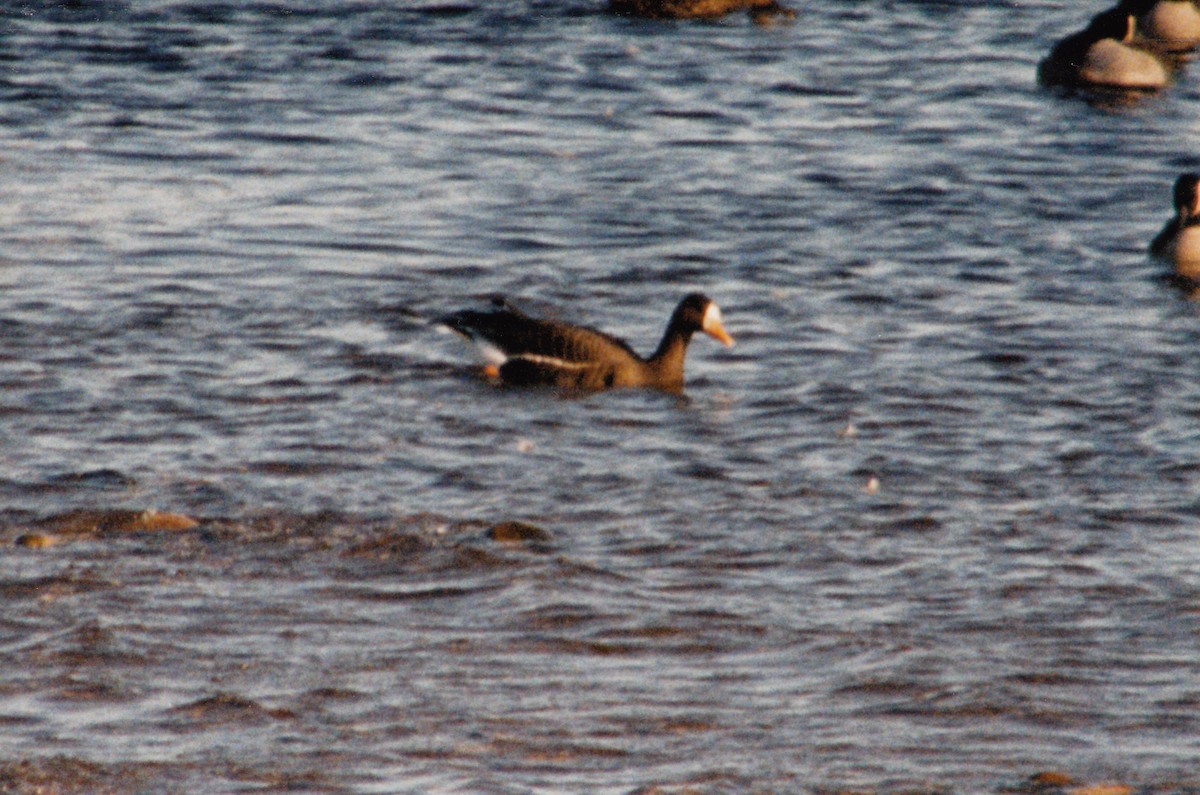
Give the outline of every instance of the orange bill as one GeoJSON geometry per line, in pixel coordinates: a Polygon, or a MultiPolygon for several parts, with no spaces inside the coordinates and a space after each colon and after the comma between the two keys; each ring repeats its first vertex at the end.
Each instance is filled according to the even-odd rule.
{"type": "Polygon", "coordinates": [[[734,340],[727,332],[718,313],[706,313],[703,323],[702,330],[707,334],[718,340],[726,346],[730,347],[734,345],[734,340]]]}

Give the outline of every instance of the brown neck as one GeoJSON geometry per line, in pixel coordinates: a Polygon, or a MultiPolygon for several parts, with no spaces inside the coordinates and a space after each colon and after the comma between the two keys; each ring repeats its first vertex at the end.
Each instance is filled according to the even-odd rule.
{"type": "Polygon", "coordinates": [[[683,371],[685,357],[692,333],[681,331],[672,326],[668,329],[655,353],[646,362],[655,375],[660,387],[672,389],[681,389],[683,385],[683,371]]]}

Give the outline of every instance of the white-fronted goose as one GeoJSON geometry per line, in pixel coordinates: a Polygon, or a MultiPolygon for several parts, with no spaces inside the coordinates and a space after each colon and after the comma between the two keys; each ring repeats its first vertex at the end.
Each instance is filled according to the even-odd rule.
{"type": "Polygon", "coordinates": [[[1200,281],[1200,174],[1186,173],[1177,178],[1174,188],[1174,201],[1176,216],[1169,221],[1151,243],[1150,253],[1173,264],[1176,274],[1186,279],[1200,281]]]}
{"type": "Polygon", "coordinates": [[[594,391],[612,388],[645,387],[677,392],[682,390],[684,379],[684,361],[687,347],[694,332],[704,332],[730,347],[734,342],[723,327],[721,313],[715,302],[703,294],[693,293],[683,299],[673,313],[657,350],[648,358],[642,358],[622,340],[598,330],[553,320],[535,319],[513,308],[500,299],[490,311],[462,310],[438,321],[476,343],[489,361],[486,373],[509,385],[549,385],[565,389],[594,391]]]}
{"type": "Polygon", "coordinates": [[[1134,90],[1152,90],[1165,87],[1170,81],[1171,71],[1158,55],[1133,45],[1137,33],[1135,16],[1117,8],[1097,15],[1085,29],[1060,41],[1039,66],[1039,77],[1045,84],[1071,86],[1134,90]]]}

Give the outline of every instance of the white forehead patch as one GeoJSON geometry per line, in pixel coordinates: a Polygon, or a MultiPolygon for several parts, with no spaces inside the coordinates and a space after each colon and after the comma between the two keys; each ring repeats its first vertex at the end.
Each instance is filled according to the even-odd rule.
{"type": "Polygon", "coordinates": [[[706,328],[714,324],[722,324],[722,318],[720,310],[715,302],[710,302],[705,311],[702,321],[702,326],[706,328]]]}

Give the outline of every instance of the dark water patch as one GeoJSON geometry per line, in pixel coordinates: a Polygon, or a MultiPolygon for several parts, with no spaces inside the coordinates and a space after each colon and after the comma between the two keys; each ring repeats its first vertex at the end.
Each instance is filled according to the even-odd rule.
{"type": "Polygon", "coordinates": [[[250,472],[274,477],[295,478],[311,478],[333,473],[345,472],[357,468],[342,462],[312,462],[271,460],[250,462],[245,465],[246,470],[250,472]]]}
{"type": "Polygon", "coordinates": [[[926,684],[915,681],[886,678],[872,678],[841,686],[835,692],[841,695],[848,696],[855,700],[862,700],[870,703],[869,711],[873,712],[880,709],[880,705],[896,703],[908,703],[924,701],[935,695],[939,690],[926,684]]]}
{"type": "Polygon", "coordinates": [[[421,602],[461,599],[474,596],[496,590],[494,586],[439,586],[433,587],[398,588],[360,588],[342,591],[343,594],[359,601],[388,603],[421,602]]]}
{"type": "MultiPolygon", "coordinates": [[[[151,660],[148,650],[120,631],[94,620],[89,620],[69,630],[45,637],[22,649],[22,658],[33,664],[43,666],[43,670],[52,671],[60,666],[73,671],[94,667],[98,670],[135,667],[149,664],[151,660]]],[[[110,587],[119,587],[119,583],[110,583],[110,587]]]]}
{"type": "MultiPolygon", "coordinates": [[[[30,715],[15,715],[0,713],[0,726],[10,727],[15,730],[29,730],[36,726],[40,721],[38,717],[30,715]]],[[[0,784],[4,784],[3,762],[0,760],[0,784]]]]}
{"type": "Polygon", "coordinates": [[[1031,358],[1024,353],[1009,351],[979,353],[973,360],[996,367],[998,369],[1005,370],[1028,367],[1031,358]]]}
{"type": "Polygon", "coordinates": [[[640,644],[566,638],[543,638],[525,643],[531,651],[541,654],[591,657],[636,656],[644,652],[645,648],[640,644]]]}
{"type": "MultiPolygon", "coordinates": [[[[706,554],[694,551],[689,557],[696,556],[688,563],[688,569],[697,572],[747,572],[767,570],[778,566],[778,561],[769,555],[756,552],[740,552],[723,548],[711,550],[706,554]]],[[[704,613],[708,620],[720,620],[722,615],[714,613],[704,613]]]]}
{"type": "Polygon", "coordinates": [[[370,697],[368,693],[354,689],[333,687],[320,687],[303,693],[300,698],[300,703],[306,707],[321,706],[331,704],[340,704],[354,702],[362,702],[370,697]]]}
{"type": "Polygon", "coordinates": [[[1050,687],[1094,686],[1100,683],[1094,678],[1080,676],[1058,671],[1047,670],[1039,672],[1032,671],[1007,677],[1007,680],[1019,685],[1035,687],[1050,687]]]}
{"type": "Polygon", "coordinates": [[[161,432],[147,433],[123,434],[99,437],[99,441],[113,445],[126,445],[136,447],[142,447],[152,444],[179,443],[186,443],[196,438],[193,433],[185,432],[165,433],[161,432]]]}
{"type": "Polygon", "coordinates": [[[724,728],[719,720],[701,713],[666,716],[649,719],[632,716],[623,716],[608,719],[621,733],[641,737],[672,736],[699,734],[717,731],[724,728]]]}
{"type": "Polygon", "coordinates": [[[537,253],[556,250],[565,247],[562,241],[544,236],[529,234],[523,230],[510,232],[500,230],[497,236],[497,242],[503,246],[505,250],[516,252],[537,253]]]}
{"type": "Polygon", "coordinates": [[[149,43],[115,44],[87,43],[74,46],[88,62],[101,65],[127,65],[147,67],[152,72],[173,73],[186,71],[189,67],[185,56],[168,46],[149,43]]]}
{"type": "Polygon", "coordinates": [[[571,653],[585,653],[600,656],[647,654],[683,657],[732,654],[739,651],[744,640],[722,634],[700,634],[676,627],[665,626],[639,628],[632,630],[609,630],[590,640],[563,640],[562,650],[571,653]]]}
{"type": "Polygon", "coordinates": [[[867,307],[886,307],[896,305],[898,302],[895,296],[876,292],[850,292],[842,295],[840,300],[846,303],[856,305],[867,307]]]}
{"type": "Polygon", "coordinates": [[[887,523],[886,532],[913,533],[929,533],[940,532],[944,527],[943,522],[933,516],[914,516],[900,519],[887,523]]]}
{"type": "Polygon", "coordinates": [[[540,631],[536,641],[537,647],[558,653],[612,656],[647,654],[664,654],[685,656],[727,653],[759,641],[766,633],[766,629],[743,619],[712,611],[680,612],[660,620],[640,621],[593,613],[583,614],[560,606],[552,610],[539,611],[532,622],[540,631]],[[595,625],[594,631],[581,635],[580,630],[595,625]],[[611,626],[615,622],[623,626],[611,626]]]}
{"type": "Polygon", "coordinates": [[[133,149],[122,147],[98,146],[96,151],[105,157],[114,161],[126,162],[196,164],[232,163],[237,159],[237,155],[231,152],[224,152],[212,150],[202,151],[193,149],[186,151],[175,151],[165,150],[159,146],[152,146],[145,149],[133,149]]]}
{"type": "MultiPolygon", "coordinates": [[[[327,391],[307,392],[309,385],[294,379],[283,379],[270,381],[249,385],[241,385],[240,389],[251,389],[260,390],[259,394],[240,392],[227,393],[222,399],[230,405],[255,406],[302,406],[315,403],[339,403],[342,397],[335,392],[327,391]],[[286,394],[268,394],[277,390],[286,394]]],[[[283,345],[280,349],[287,350],[289,346],[283,345]]]]}
{"type": "Polygon", "coordinates": [[[851,98],[858,95],[850,89],[839,89],[824,85],[811,85],[787,81],[775,84],[770,87],[770,91],[784,95],[825,98],[851,98]]]}
{"type": "Polygon", "coordinates": [[[1161,511],[1149,511],[1137,508],[1104,508],[1094,511],[1093,518],[1097,529],[1111,528],[1115,526],[1124,526],[1154,528],[1174,527],[1181,521],[1180,517],[1161,511]]]}
{"type": "Polygon", "coordinates": [[[611,620],[611,615],[596,610],[593,606],[582,604],[560,604],[541,606],[526,611],[520,618],[520,625],[539,631],[553,631],[574,630],[602,621],[611,620]]]}
{"type": "Polygon", "coordinates": [[[477,10],[476,6],[465,4],[445,3],[443,4],[433,4],[410,10],[410,13],[421,16],[433,18],[458,18],[472,14],[477,10]]]}
{"type": "Polygon", "coordinates": [[[282,133],[271,130],[254,130],[240,129],[221,133],[213,136],[210,140],[224,143],[247,144],[265,144],[273,146],[297,147],[302,148],[340,144],[340,139],[328,136],[298,133],[282,133]]]}
{"type": "Polygon", "coordinates": [[[66,0],[45,8],[43,20],[58,23],[74,23],[78,22],[95,23],[107,22],[126,17],[130,12],[130,6],[124,2],[107,3],[102,0],[66,0]]]}
{"type": "MultiPolygon", "coordinates": [[[[377,254],[392,257],[422,257],[439,254],[435,248],[416,247],[410,241],[400,240],[379,241],[368,237],[348,240],[325,238],[311,241],[301,240],[292,241],[299,247],[338,252],[365,254],[377,254]]],[[[345,276],[343,272],[334,271],[327,274],[331,277],[345,276]]],[[[457,266],[444,266],[451,269],[457,266]]]]}
{"type": "Polygon", "coordinates": [[[26,102],[39,103],[51,100],[58,102],[66,101],[70,97],[59,85],[51,83],[33,82],[10,80],[0,80],[0,94],[9,102],[26,102]]]}
{"type": "Polygon", "coordinates": [[[216,2],[204,2],[202,3],[183,3],[173,7],[172,12],[183,20],[203,25],[224,25],[232,23],[236,17],[237,9],[241,6],[237,4],[216,2]]]}
{"type": "Polygon", "coordinates": [[[70,704],[114,704],[134,702],[140,695],[113,681],[107,681],[103,678],[97,679],[84,678],[77,675],[69,675],[60,682],[51,697],[70,704]]]}
{"type": "Polygon", "coordinates": [[[124,490],[138,485],[136,480],[123,472],[111,469],[98,469],[79,472],[70,472],[54,476],[46,484],[47,488],[65,491],[83,489],[101,491],[124,490]]]}
{"type": "Polygon", "coordinates": [[[0,580],[0,593],[9,599],[52,600],[62,597],[108,590],[119,586],[119,582],[111,578],[103,576],[98,570],[90,569],[77,570],[70,569],[60,574],[0,580]]]}
{"type": "Polygon", "coordinates": [[[380,89],[407,82],[408,78],[398,75],[392,75],[377,71],[360,71],[341,79],[341,84],[349,87],[361,89],[380,89]]]}
{"type": "Polygon", "coordinates": [[[521,759],[527,764],[543,764],[549,771],[556,768],[581,764],[585,765],[594,760],[620,760],[629,756],[629,752],[612,744],[574,742],[568,741],[556,736],[522,738],[515,736],[496,737],[492,740],[491,747],[494,753],[507,757],[516,757],[521,759]]]}
{"type": "Polygon", "coordinates": [[[327,47],[319,52],[318,57],[333,61],[357,61],[362,58],[354,48],[346,45],[335,44],[327,47]]]}
{"type": "Polygon", "coordinates": [[[690,109],[660,108],[653,111],[653,115],[664,119],[719,122],[733,124],[738,123],[738,119],[720,110],[704,109],[690,109]]]}
{"type": "Polygon", "coordinates": [[[683,149],[695,149],[699,150],[710,149],[718,149],[727,150],[731,145],[727,139],[721,138],[680,138],[667,141],[665,145],[669,147],[683,149]]]}
{"type": "Polygon", "coordinates": [[[729,480],[729,472],[723,467],[701,462],[694,462],[675,470],[682,476],[698,480],[715,482],[729,480]]]}

